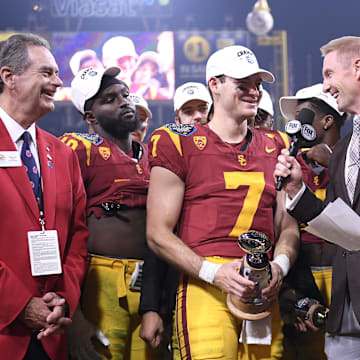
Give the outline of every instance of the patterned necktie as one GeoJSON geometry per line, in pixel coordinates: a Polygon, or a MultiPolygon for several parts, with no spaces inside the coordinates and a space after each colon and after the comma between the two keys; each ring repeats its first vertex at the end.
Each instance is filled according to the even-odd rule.
{"type": "Polygon", "coordinates": [[[349,154],[348,170],[346,182],[347,189],[348,193],[351,203],[353,202],[354,195],[356,186],[359,169],[360,155],[360,117],[356,116],[353,120],[353,131],[350,143],[349,154]]]}
{"type": "Polygon", "coordinates": [[[38,169],[34,158],[31,152],[30,147],[30,134],[27,130],[23,134],[23,144],[21,152],[21,158],[25,167],[27,171],[28,176],[37,201],[39,204],[40,200],[40,181],[38,169]]]}

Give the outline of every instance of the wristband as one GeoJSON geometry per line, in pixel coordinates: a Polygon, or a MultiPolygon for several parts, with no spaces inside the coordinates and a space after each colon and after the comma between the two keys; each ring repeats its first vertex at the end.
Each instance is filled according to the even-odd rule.
{"type": "Polygon", "coordinates": [[[287,255],[283,254],[280,254],[272,261],[276,263],[281,267],[282,272],[284,278],[287,274],[290,268],[290,261],[287,255]]]}
{"type": "Polygon", "coordinates": [[[199,277],[203,280],[211,284],[213,284],[215,276],[218,270],[222,265],[220,264],[216,264],[206,260],[205,259],[202,263],[201,268],[199,272],[199,277]]]}

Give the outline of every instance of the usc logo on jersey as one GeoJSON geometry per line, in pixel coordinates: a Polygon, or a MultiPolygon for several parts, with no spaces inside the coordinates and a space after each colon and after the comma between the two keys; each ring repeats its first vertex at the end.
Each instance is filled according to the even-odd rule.
{"type": "Polygon", "coordinates": [[[319,184],[319,176],[315,176],[313,182],[314,180],[314,185],[318,186],[319,184]]]}
{"type": "Polygon", "coordinates": [[[106,147],[99,147],[99,152],[102,157],[104,160],[108,160],[110,156],[111,152],[110,154],[110,148],[106,147]]]}
{"type": "Polygon", "coordinates": [[[247,162],[244,156],[245,155],[238,155],[238,161],[241,166],[246,166],[247,164],[247,162]]]}
{"type": "Polygon", "coordinates": [[[143,172],[143,171],[140,165],[138,164],[136,164],[136,168],[139,175],[140,173],[140,176],[143,172]]]}
{"type": "Polygon", "coordinates": [[[204,136],[194,136],[193,139],[195,145],[196,145],[199,150],[203,150],[205,147],[207,143],[207,138],[204,136]]]}

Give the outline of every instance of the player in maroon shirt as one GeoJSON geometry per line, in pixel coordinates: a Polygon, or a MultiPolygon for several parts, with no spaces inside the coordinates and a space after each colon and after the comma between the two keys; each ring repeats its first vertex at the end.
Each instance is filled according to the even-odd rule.
{"type": "MultiPolygon", "coordinates": [[[[178,281],[178,274],[177,270],[170,266],[149,249],[146,255],[144,268],[143,283],[139,308],[139,312],[142,316],[142,322],[140,332],[140,336],[153,347],[159,346],[159,335],[164,325],[163,318],[165,321],[164,344],[167,348],[166,340],[170,338],[171,332],[171,322],[174,306],[175,293],[178,281]]],[[[209,107],[212,102],[208,89],[202,83],[194,82],[187,82],[178,87],[175,92],[173,100],[174,106],[176,124],[195,124],[202,125],[208,122],[207,118],[209,107]]],[[[175,359],[176,354],[172,354],[175,359]]]]}
{"type": "MultiPolygon", "coordinates": [[[[316,328],[310,321],[304,321],[294,313],[296,300],[305,297],[315,298],[328,308],[330,304],[332,271],[332,263],[336,250],[336,246],[316,236],[303,230],[301,234],[301,246],[296,263],[286,280],[287,287],[280,295],[282,314],[286,323],[284,330],[284,360],[295,360],[315,358],[319,360],[327,358],[324,351],[325,330],[316,328]],[[288,296],[292,293],[297,295],[288,296]]],[[[311,143],[303,145],[308,148],[303,148],[297,156],[297,160],[301,167],[304,182],[321,200],[325,199],[327,186],[329,181],[327,165],[333,148],[340,137],[340,130],[348,114],[339,111],[336,100],[328,93],[324,93],[322,89],[322,83],[298,90],[295,96],[281,97],[280,102],[280,108],[285,119],[293,120],[302,109],[310,109],[315,113],[312,125],[316,132],[316,139],[311,143]]]]}
{"type": "Polygon", "coordinates": [[[167,125],[154,132],[149,142],[149,151],[151,170],[149,193],[147,207],[147,239],[151,249],[183,272],[178,290],[176,311],[177,321],[177,334],[182,359],[201,358],[207,359],[224,358],[235,359],[246,351],[255,358],[269,359],[281,356],[281,332],[277,306],[273,313],[272,339],[268,345],[238,344],[242,322],[230,313],[226,306],[226,293],[230,294],[245,302],[249,301],[257,291],[255,283],[238,274],[244,252],[237,245],[237,237],[250,229],[265,233],[275,245],[274,252],[275,259],[271,263],[272,279],[268,287],[261,294],[271,300],[275,299],[282,283],[282,279],[295,259],[299,240],[297,225],[286,212],[283,193],[276,193],[273,170],[277,161],[277,156],[286,145],[287,137],[275,131],[264,131],[247,128],[247,118],[255,116],[261,95],[261,81],[273,81],[272,74],[260,68],[252,51],[242,46],[231,46],[218,51],[208,59],[206,79],[213,99],[214,115],[209,124],[201,127],[192,125],[167,125]],[[179,228],[177,234],[172,233],[177,223],[179,228]]]}
{"type": "Polygon", "coordinates": [[[135,105],[130,99],[128,86],[121,80],[117,79],[120,69],[116,67],[105,69],[86,68],[80,71],[72,82],[72,100],[75,106],[82,114],[89,127],[90,134],[65,134],[61,140],[76,151],[78,156],[87,195],[87,222],[89,229],[88,251],[91,261],[83,291],[81,304],[74,315],[69,351],[72,359],[81,360],[100,358],[97,352],[104,356],[121,359],[131,358],[142,359],[156,359],[139,335],[141,317],[138,313],[143,261],[146,249],[145,231],[146,215],[146,199],[149,181],[149,171],[147,146],[132,140],[132,132],[139,126],[139,119],[135,115],[135,105]],[[93,342],[97,338],[95,348],[93,342]],[[106,335],[105,339],[100,330],[106,335]]]}
{"type": "Polygon", "coordinates": [[[178,87],[175,92],[173,100],[175,115],[175,124],[190,124],[203,125],[207,123],[208,121],[207,117],[210,106],[212,102],[208,89],[201,83],[197,82],[187,82],[178,87]]]}

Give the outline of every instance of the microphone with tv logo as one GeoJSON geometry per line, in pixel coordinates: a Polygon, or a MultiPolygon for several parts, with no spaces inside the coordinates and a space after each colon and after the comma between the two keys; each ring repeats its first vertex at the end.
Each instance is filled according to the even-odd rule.
{"type": "MultiPolygon", "coordinates": [[[[306,142],[310,142],[315,140],[316,136],[316,132],[312,125],[311,125],[315,117],[315,113],[310,109],[304,108],[298,113],[297,119],[289,121],[286,125],[285,130],[291,139],[289,148],[290,156],[296,157],[298,151],[302,145],[306,142]]],[[[287,179],[281,176],[278,176],[275,188],[276,188],[277,192],[281,190],[287,179]]]]}

